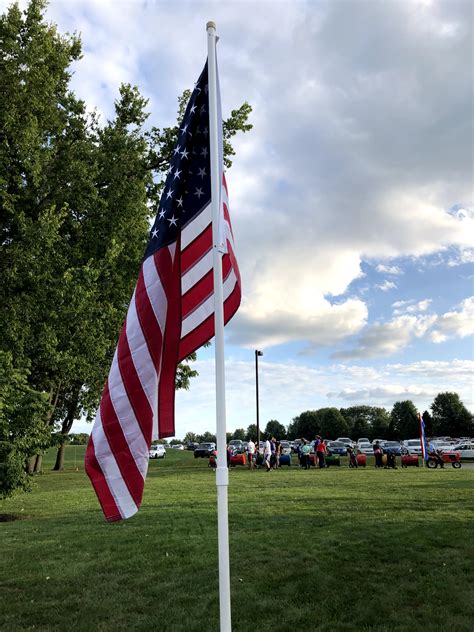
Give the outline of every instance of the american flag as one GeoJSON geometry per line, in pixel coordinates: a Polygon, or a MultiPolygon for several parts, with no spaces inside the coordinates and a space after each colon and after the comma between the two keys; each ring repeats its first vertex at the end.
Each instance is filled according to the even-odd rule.
{"type": "MultiPolygon", "coordinates": [[[[179,130],[177,143],[137,282],[119,340],[86,451],[85,466],[107,520],[113,521],[131,517],[140,507],[148,464],[148,453],[152,440],[174,435],[174,400],[176,368],[180,362],[214,336],[214,298],[208,90],[207,62],[192,94],[179,130]]],[[[220,134],[220,167],[221,173],[220,228],[223,276],[224,322],[228,321],[238,309],[241,297],[240,276],[235,256],[222,159],[222,134],[220,134]]]]}
{"type": "Polygon", "coordinates": [[[428,457],[428,453],[426,443],[425,430],[425,426],[424,421],[421,414],[419,412],[418,414],[419,421],[420,427],[420,439],[421,447],[422,459],[427,461],[428,457]]]}

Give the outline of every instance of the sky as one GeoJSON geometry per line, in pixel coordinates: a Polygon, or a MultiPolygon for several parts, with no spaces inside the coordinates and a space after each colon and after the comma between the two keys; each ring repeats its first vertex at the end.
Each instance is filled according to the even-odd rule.
{"type": "MultiPolygon", "coordinates": [[[[113,117],[113,103],[122,82],[133,83],[149,100],[150,124],[162,127],[176,123],[177,97],[197,80],[207,54],[206,21],[217,22],[220,82],[224,117],[247,100],[252,105],[252,131],[235,139],[236,156],[227,175],[236,248],[242,277],[243,297],[240,310],[226,328],[227,430],[255,424],[255,349],[259,349],[260,424],[274,418],[287,426],[302,411],[329,406],[344,407],[362,404],[391,408],[396,401],[411,399],[421,411],[429,408],[438,392],[455,391],[473,411],[474,240],[473,167],[473,8],[472,2],[452,0],[341,1],[188,2],[51,0],[46,16],[63,32],[81,33],[84,57],[73,67],[72,89],[105,119],[113,117]]],[[[176,394],[176,433],[215,431],[214,346],[199,351],[195,367],[199,372],[188,390],[176,394]]],[[[91,431],[88,423],[76,421],[72,432],[91,431]]],[[[0,0],[2,11],[10,4],[0,0]]]]}

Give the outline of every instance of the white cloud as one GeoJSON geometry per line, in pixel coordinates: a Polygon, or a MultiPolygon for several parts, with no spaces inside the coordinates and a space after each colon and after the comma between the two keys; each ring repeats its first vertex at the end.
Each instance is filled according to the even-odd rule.
{"type": "Polygon", "coordinates": [[[424,299],[416,302],[412,301],[398,301],[392,304],[392,307],[394,307],[393,314],[396,315],[400,315],[404,313],[413,314],[413,313],[422,312],[426,311],[430,306],[432,302],[432,299],[424,299]]]}
{"type": "Polygon", "coordinates": [[[399,267],[394,265],[390,266],[389,266],[382,264],[378,264],[376,268],[376,271],[384,274],[399,275],[403,274],[403,271],[399,267]]]}
{"type": "Polygon", "coordinates": [[[385,292],[386,292],[392,289],[396,289],[397,287],[396,283],[393,282],[388,280],[386,280],[381,284],[376,285],[377,288],[385,292]]]}
{"type": "Polygon", "coordinates": [[[465,299],[459,306],[458,310],[447,312],[438,318],[436,325],[436,329],[432,331],[431,336],[432,341],[436,343],[440,343],[452,338],[457,337],[464,338],[474,333],[474,297],[470,297],[465,299]]]}

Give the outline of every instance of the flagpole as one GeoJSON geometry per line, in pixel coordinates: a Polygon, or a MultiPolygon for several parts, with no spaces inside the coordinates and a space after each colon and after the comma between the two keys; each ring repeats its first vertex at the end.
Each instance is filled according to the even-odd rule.
{"type": "Polygon", "coordinates": [[[221,632],[231,632],[230,574],[228,520],[228,474],[226,448],[226,421],[224,355],[224,323],[222,273],[222,254],[219,250],[219,229],[221,180],[218,138],[218,125],[223,125],[218,119],[217,97],[216,26],[214,22],[208,22],[206,26],[208,41],[208,66],[210,149],[213,243],[213,268],[215,308],[215,360],[216,382],[216,422],[217,456],[216,482],[217,490],[219,579],[220,627],[221,632]]]}

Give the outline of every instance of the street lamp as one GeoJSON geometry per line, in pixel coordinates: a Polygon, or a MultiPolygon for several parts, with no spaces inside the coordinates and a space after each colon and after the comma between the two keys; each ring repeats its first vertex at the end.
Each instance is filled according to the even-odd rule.
{"type": "Polygon", "coordinates": [[[257,451],[259,450],[260,440],[259,412],[259,398],[258,375],[258,357],[263,356],[263,352],[255,349],[255,360],[256,382],[256,416],[257,438],[257,451]]]}

